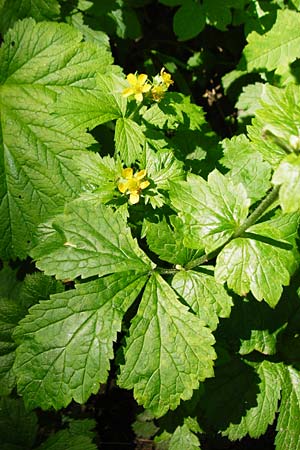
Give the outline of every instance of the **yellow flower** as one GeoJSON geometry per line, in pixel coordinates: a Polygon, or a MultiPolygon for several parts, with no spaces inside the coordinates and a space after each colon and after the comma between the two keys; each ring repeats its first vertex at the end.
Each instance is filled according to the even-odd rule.
{"type": "Polygon", "coordinates": [[[171,74],[165,72],[165,68],[163,67],[160,72],[160,77],[162,81],[162,83],[166,85],[166,86],[168,89],[170,85],[174,83],[174,82],[171,78],[171,74]]]}
{"type": "Polygon", "coordinates": [[[143,94],[147,92],[151,89],[151,85],[147,83],[146,83],[148,76],[145,74],[141,74],[137,76],[137,75],[131,73],[127,75],[127,80],[130,85],[130,87],[124,89],[122,93],[123,97],[127,97],[131,95],[134,95],[135,99],[140,103],[143,99],[143,94]]]}
{"type": "Polygon", "coordinates": [[[146,170],[144,169],[134,174],[132,168],[126,168],[122,170],[122,178],[125,180],[118,183],[118,188],[121,193],[129,195],[129,200],[131,204],[135,204],[139,202],[141,190],[147,188],[150,184],[149,180],[142,181],[146,174],[146,170]]]}
{"type": "Polygon", "coordinates": [[[158,86],[154,86],[151,90],[151,92],[153,100],[157,101],[158,102],[163,98],[166,90],[162,85],[156,85],[158,86]]]}

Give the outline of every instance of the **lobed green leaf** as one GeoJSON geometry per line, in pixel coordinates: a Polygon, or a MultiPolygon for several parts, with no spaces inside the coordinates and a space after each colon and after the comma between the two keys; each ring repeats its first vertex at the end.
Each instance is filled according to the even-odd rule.
{"type": "Polygon", "coordinates": [[[122,214],[119,210],[114,212],[112,208],[83,199],[77,199],[66,206],[65,213],[57,217],[47,235],[42,227],[39,243],[32,251],[31,256],[37,260],[37,266],[48,275],[55,275],[59,279],[73,279],[79,276],[86,278],[96,275],[101,276],[111,273],[135,270],[144,273],[152,269],[153,264],[139,247],[137,243],[133,238],[122,214]]]}
{"type": "Polygon", "coordinates": [[[27,19],[17,23],[7,34],[0,50],[0,116],[1,120],[0,143],[0,231],[2,236],[0,254],[3,259],[25,257],[32,246],[32,239],[38,223],[52,216],[63,207],[65,201],[75,197],[80,192],[81,184],[78,175],[78,164],[74,156],[93,142],[93,138],[69,125],[65,119],[49,114],[53,109],[58,94],[68,87],[68,92],[76,97],[77,89],[91,89],[95,84],[95,72],[105,72],[112,61],[107,49],[81,41],[83,36],[73,28],[65,24],[50,23],[46,22],[36,24],[33,19],[27,19]]]}
{"type": "Polygon", "coordinates": [[[217,258],[215,272],[216,280],[221,283],[227,282],[228,287],[232,289],[240,295],[245,296],[250,290],[256,299],[260,301],[264,299],[273,308],[280,299],[282,292],[282,286],[286,286],[290,283],[290,278],[297,266],[297,259],[293,247],[298,225],[298,214],[291,215],[282,215],[277,218],[251,226],[243,236],[235,239],[230,242],[222,249],[217,258]]]}
{"type": "Polygon", "coordinates": [[[216,356],[212,347],[214,339],[210,331],[198,317],[190,313],[185,306],[179,303],[175,293],[172,289],[158,274],[154,273],[147,284],[136,316],[133,320],[130,328],[125,350],[125,364],[121,366],[121,370],[118,383],[122,387],[128,389],[134,388],[134,395],[137,401],[152,412],[156,416],[162,416],[170,409],[176,409],[181,399],[186,400],[192,396],[192,391],[199,386],[199,381],[213,375],[213,360],[216,356]]]}
{"type": "Polygon", "coordinates": [[[235,232],[238,228],[245,220],[247,216],[250,203],[245,189],[242,184],[234,184],[220,173],[216,170],[210,173],[207,181],[200,177],[192,174],[188,174],[187,181],[183,182],[171,183],[170,197],[172,205],[179,211],[179,215],[190,233],[186,241],[186,246],[193,248],[200,248],[204,242],[206,252],[208,253],[223,245],[235,232]]]}
{"type": "Polygon", "coordinates": [[[67,406],[72,399],[80,403],[84,403],[92,393],[97,393],[100,384],[106,381],[109,368],[109,361],[113,356],[113,344],[121,327],[121,322],[124,314],[136,297],[146,281],[146,277],[134,272],[124,272],[120,274],[115,274],[83,284],[77,285],[75,290],[71,290],[52,296],[50,300],[41,302],[30,309],[30,313],[20,323],[13,335],[19,344],[16,354],[14,369],[18,382],[18,391],[23,397],[27,407],[32,408],[39,406],[46,409],[52,406],[57,409],[67,406]]]}

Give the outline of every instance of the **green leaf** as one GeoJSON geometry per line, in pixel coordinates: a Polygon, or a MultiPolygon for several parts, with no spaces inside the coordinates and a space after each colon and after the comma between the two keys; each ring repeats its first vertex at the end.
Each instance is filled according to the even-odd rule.
{"type": "Polygon", "coordinates": [[[198,450],[202,447],[200,447],[200,443],[198,438],[189,428],[187,424],[183,424],[182,426],[178,426],[172,436],[170,440],[169,446],[169,450],[180,450],[185,449],[194,450],[198,450]]]}
{"type": "Polygon", "coordinates": [[[102,31],[98,30],[94,30],[84,23],[84,17],[82,13],[75,10],[67,18],[67,22],[83,34],[85,40],[91,42],[96,43],[101,46],[106,46],[108,49],[110,45],[108,35],[102,31]]]}
{"type": "Polygon", "coordinates": [[[187,263],[195,259],[203,254],[203,250],[198,250],[190,249],[184,246],[185,232],[184,224],[178,216],[169,216],[170,226],[165,219],[157,223],[153,223],[145,220],[143,224],[143,233],[146,237],[149,248],[159,256],[159,258],[173,264],[179,264],[183,266],[187,263]]]}
{"type": "Polygon", "coordinates": [[[116,25],[116,32],[117,36],[123,39],[137,39],[141,37],[142,33],[141,27],[136,12],[132,9],[127,7],[113,10],[107,15],[113,19],[116,25]]]}
{"type": "Polygon", "coordinates": [[[61,430],[57,432],[51,436],[42,444],[36,450],[83,450],[81,449],[90,450],[97,450],[97,446],[92,442],[93,435],[94,433],[90,431],[91,428],[95,428],[96,424],[94,420],[85,419],[83,420],[75,420],[70,423],[68,429],[61,430]]]}
{"type": "Polygon", "coordinates": [[[17,20],[22,19],[28,17],[33,17],[37,21],[48,20],[52,19],[53,20],[58,18],[60,12],[60,8],[59,4],[57,0],[13,0],[15,1],[7,0],[0,0],[0,29],[1,33],[5,33],[8,29],[12,27],[17,20]]]}
{"type": "Polygon", "coordinates": [[[128,389],[134,388],[134,395],[137,401],[152,412],[156,416],[162,416],[170,409],[176,409],[181,399],[186,400],[190,398],[194,389],[199,386],[199,381],[213,375],[213,360],[215,356],[212,346],[214,339],[210,331],[205,327],[200,319],[189,312],[187,307],[178,302],[175,292],[171,288],[159,275],[154,273],[146,286],[144,294],[136,316],[132,321],[125,349],[125,365],[121,366],[121,372],[117,383],[122,387],[128,389]]]}
{"type": "Polygon", "coordinates": [[[281,375],[284,367],[280,364],[275,364],[266,360],[261,363],[257,364],[256,371],[260,379],[260,382],[258,386],[259,390],[256,399],[256,405],[247,410],[245,415],[242,416],[239,423],[231,423],[227,429],[221,434],[228,436],[230,440],[237,440],[242,438],[248,434],[252,438],[257,438],[266,432],[268,426],[274,422],[275,416],[280,398],[281,388],[281,375]]]}
{"type": "MultiPolygon", "coordinates": [[[[214,330],[217,328],[219,321],[219,317],[229,317],[231,312],[232,300],[222,285],[217,283],[213,275],[204,272],[186,271],[179,271],[174,277],[172,281],[172,287],[185,301],[190,306],[193,311],[210,329],[214,330]]],[[[205,270],[213,269],[212,267],[206,266],[202,268],[205,270]]]]}
{"type": "Polygon", "coordinates": [[[62,291],[64,286],[59,282],[41,273],[35,273],[31,275],[27,275],[24,282],[16,282],[14,271],[10,270],[5,267],[0,273],[2,276],[6,275],[14,278],[10,282],[12,296],[9,298],[0,298],[0,395],[8,395],[12,390],[17,382],[12,368],[15,358],[15,352],[16,344],[12,337],[15,328],[19,322],[26,314],[28,308],[40,300],[49,298],[50,294],[62,291]],[[14,280],[15,284],[11,284],[14,280]]]}
{"type": "Polygon", "coordinates": [[[282,293],[282,286],[287,286],[290,281],[290,277],[297,267],[296,256],[293,251],[294,239],[296,235],[298,223],[298,215],[282,215],[275,219],[254,225],[247,229],[243,237],[236,238],[224,247],[217,257],[215,273],[216,280],[221,283],[227,282],[228,287],[232,289],[240,295],[245,296],[250,290],[256,299],[260,301],[264,299],[272,308],[276,305],[282,293]]]}
{"type": "Polygon", "coordinates": [[[150,270],[153,264],[139,247],[137,243],[132,237],[129,229],[121,212],[113,210],[109,207],[102,205],[96,205],[91,201],[79,199],[68,204],[65,209],[65,213],[57,217],[53,224],[52,230],[49,231],[49,235],[45,234],[45,229],[41,228],[39,243],[32,251],[32,257],[38,260],[36,265],[48,275],[55,275],[59,279],[73,279],[79,276],[85,278],[95,275],[101,276],[111,273],[129,270],[136,270],[144,273],[150,270]]]}
{"type": "Polygon", "coordinates": [[[178,10],[175,14],[173,23],[173,27],[174,31],[178,38],[178,40],[183,41],[191,39],[198,35],[203,29],[205,25],[205,10],[202,5],[191,0],[186,0],[178,10]]]}
{"type": "Polygon", "coordinates": [[[150,202],[153,208],[160,207],[166,202],[166,191],[169,191],[171,182],[181,180],[185,177],[185,173],[183,169],[183,163],[176,158],[171,150],[163,149],[159,149],[156,153],[147,145],[140,161],[140,168],[146,168],[147,172],[147,177],[150,179],[151,183],[145,194],[145,201],[146,203],[150,202]]]}
{"type": "Polygon", "coordinates": [[[37,432],[37,417],[35,412],[29,411],[26,410],[21,399],[14,399],[6,397],[0,398],[0,426],[1,446],[2,450],[28,450],[33,446],[37,432]]]}
{"type": "Polygon", "coordinates": [[[285,370],[282,379],[282,396],[276,430],[278,431],[275,440],[276,450],[285,450],[287,449],[300,450],[300,432],[299,428],[300,406],[300,394],[299,389],[300,379],[300,375],[299,371],[289,365],[285,370]]]}
{"type": "Polygon", "coordinates": [[[254,31],[247,36],[248,43],[245,48],[243,54],[246,61],[248,71],[258,70],[259,71],[263,70],[272,71],[272,70],[279,71],[281,67],[286,67],[296,59],[299,55],[298,49],[300,42],[300,13],[286,9],[277,11],[277,18],[275,23],[269,31],[262,35],[254,31]]]}
{"type": "Polygon", "coordinates": [[[132,120],[128,118],[119,118],[116,123],[115,134],[115,143],[116,149],[119,154],[125,165],[129,166],[136,161],[140,159],[145,143],[145,137],[141,128],[137,123],[132,120]]]}
{"type": "Polygon", "coordinates": [[[17,300],[0,298],[0,395],[9,395],[16,383],[15,376],[12,369],[15,357],[15,351],[16,345],[12,337],[12,334],[19,321],[24,317],[26,311],[17,300]]]}
{"type": "Polygon", "coordinates": [[[228,25],[230,25],[232,20],[232,8],[236,7],[242,9],[244,5],[242,4],[245,2],[238,0],[215,0],[212,2],[209,0],[204,0],[203,4],[207,18],[207,20],[210,25],[215,27],[222,31],[226,31],[228,25]]]}
{"type": "Polygon", "coordinates": [[[291,213],[300,210],[300,157],[294,154],[290,154],[281,162],[279,166],[276,170],[273,175],[272,182],[275,185],[280,185],[279,197],[280,205],[284,213],[291,213]]]}
{"type": "Polygon", "coordinates": [[[258,82],[248,85],[243,87],[242,93],[241,93],[235,106],[238,110],[238,117],[239,121],[250,116],[254,116],[257,109],[261,108],[261,99],[264,97],[266,88],[267,85],[265,83],[258,82]]]}
{"type": "Polygon", "coordinates": [[[27,274],[22,285],[19,296],[20,300],[20,304],[25,308],[29,308],[36,303],[40,301],[49,299],[50,295],[62,292],[64,291],[64,285],[59,281],[47,276],[44,273],[36,272],[32,274],[27,274]]]}
{"type": "Polygon", "coordinates": [[[60,90],[59,102],[55,104],[53,115],[57,120],[64,124],[65,129],[70,132],[84,132],[88,129],[92,129],[99,125],[121,117],[125,114],[126,110],[127,100],[121,96],[121,92],[124,87],[124,80],[117,74],[112,73],[104,74],[98,73],[95,80],[96,86],[93,86],[93,90],[78,86],[76,90],[74,87],[65,87],[60,90]]]}
{"type": "Polygon", "coordinates": [[[262,156],[251,144],[245,135],[239,135],[232,138],[223,140],[222,144],[224,152],[224,156],[220,162],[229,169],[231,169],[227,176],[234,184],[241,183],[246,187],[248,196],[253,203],[265,196],[266,192],[270,189],[271,185],[270,181],[271,169],[268,163],[262,160],[262,156]]]}
{"type": "Polygon", "coordinates": [[[17,270],[11,269],[11,267],[6,263],[4,263],[4,267],[0,270],[0,297],[6,298],[9,299],[16,299],[18,298],[20,289],[22,284],[21,284],[20,280],[17,279],[17,270]]]}
{"type": "Polygon", "coordinates": [[[121,161],[109,156],[101,157],[98,153],[94,153],[90,151],[82,152],[78,159],[80,163],[80,176],[86,182],[85,189],[93,192],[102,203],[107,203],[115,197],[117,192],[117,182],[121,175],[123,167],[121,161]]]}
{"type": "Polygon", "coordinates": [[[137,415],[136,421],[133,423],[132,428],[136,436],[141,438],[148,439],[155,435],[159,429],[155,424],[153,419],[154,419],[153,415],[147,410],[146,410],[141,413],[137,415]]]}
{"type": "Polygon", "coordinates": [[[20,257],[24,258],[32,245],[31,241],[37,225],[61,209],[65,202],[80,192],[80,179],[75,173],[78,168],[78,164],[73,156],[93,142],[93,138],[87,134],[75,130],[64,120],[51,115],[57,95],[68,86],[70,95],[75,95],[76,89],[92,88],[95,84],[95,72],[105,72],[112,59],[106,49],[87,43],[81,42],[82,35],[68,25],[44,22],[36,24],[32,18],[17,23],[13,29],[8,32],[0,51],[0,112],[1,122],[0,145],[0,169],[1,173],[0,190],[1,194],[0,221],[1,244],[0,255],[5,259],[20,257]]]}
{"type": "Polygon", "coordinates": [[[182,162],[176,159],[172,151],[165,149],[161,149],[156,152],[152,151],[148,146],[140,163],[147,169],[147,174],[156,185],[157,189],[164,190],[170,190],[170,182],[175,181],[182,180],[185,175],[182,162]]]}
{"type": "Polygon", "coordinates": [[[178,211],[190,234],[186,246],[194,248],[201,248],[201,243],[204,243],[206,252],[209,253],[224,244],[235,232],[238,228],[245,220],[247,216],[250,203],[245,189],[242,184],[234,184],[220,173],[216,170],[210,173],[207,181],[200,177],[189,173],[186,182],[179,182],[171,184],[170,196],[172,204],[178,211]]]}
{"type": "Polygon", "coordinates": [[[83,284],[76,285],[76,289],[53,295],[49,301],[44,301],[30,309],[30,314],[22,320],[15,332],[15,338],[19,344],[16,354],[16,361],[14,367],[18,382],[18,390],[23,397],[27,407],[32,408],[39,406],[46,409],[52,406],[57,409],[64,407],[69,404],[72,399],[80,403],[84,403],[92,393],[97,393],[100,384],[106,381],[109,368],[109,361],[113,356],[113,343],[116,339],[117,333],[121,328],[121,322],[124,314],[134,300],[145,283],[146,277],[134,272],[124,272],[120,274],[115,274],[83,284]]]}
{"type": "Polygon", "coordinates": [[[260,152],[264,160],[268,161],[272,166],[276,168],[287,154],[294,151],[290,141],[299,136],[300,118],[299,112],[300,92],[300,87],[292,84],[283,89],[268,85],[265,90],[263,98],[263,108],[256,110],[256,114],[251,126],[247,129],[249,137],[258,152],[260,152]]]}

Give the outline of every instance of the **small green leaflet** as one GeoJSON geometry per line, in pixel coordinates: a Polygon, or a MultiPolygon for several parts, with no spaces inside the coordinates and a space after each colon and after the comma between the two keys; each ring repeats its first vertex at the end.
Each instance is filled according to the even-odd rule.
{"type": "MultiPolygon", "coordinates": [[[[282,364],[276,364],[266,360],[254,366],[260,379],[258,386],[259,391],[256,397],[256,405],[251,407],[246,412],[241,418],[240,423],[231,423],[227,429],[221,434],[228,436],[230,440],[237,440],[242,438],[248,434],[251,438],[257,438],[266,432],[268,425],[271,425],[274,421],[280,398],[282,381],[281,380],[281,376],[284,368],[282,364]]],[[[292,448],[294,449],[294,447],[285,447],[285,449],[292,448]]]]}
{"type": "Polygon", "coordinates": [[[300,122],[299,104],[300,100],[300,87],[292,84],[284,88],[278,88],[273,86],[267,85],[264,93],[262,104],[262,108],[257,109],[251,126],[247,127],[248,135],[255,148],[262,156],[264,160],[268,162],[276,169],[285,156],[294,150],[291,142],[299,136],[300,122]]]}
{"type": "Polygon", "coordinates": [[[56,432],[51,434],[49,438],[39,446],[36,450],[97,450],[97,447],[92,441],[95,436],[95,432],[90,430],[96,429],[96,424],[95,420],[91,419],[85,419],[77,420],[71,419],[64,417],[64,418],[68,423],[68,427],[56,432]]]}
{"type": "Polygon", "coordinates": [[[210,331],[199,318],[188,311],[187,307],[179,302],[175,293],[169,285],[158,274],[154,273],[146,286],[137,314],[132,322],[125,348],[125,364],[121,367],[121,371],[118,381],[119,386],[128,389],[134,388],[134,395],[137,401],[152,412],[157,417],[164,415],[169,409],[176,409],[181,399],[186,400],[191,398],[193,390],[197,388],[201,380],[213,376],[213,361],[216,357],[212,346],[214,339],[210,331]]]}
{"type": "Polygon", "coordinates": [[[78,12],[78,8],[75,8],[70,15],[66,18],[67,22],[83,34],[85,40],[88,41],[99,44],[101,46],[105,45],[108,49],[110,45],[108,35],[102,31],[93,29],[84,23],[84,16],[82,12],[78,12]]]}
{"type": "Polygon", "coordinates": [[[185,0],[182,5],[177,11],[174,16],[173,27],[174,31],[177,36],[179,41],[183,41],[188,40],[198,35],[203,29],[205,25],[205,11],[202,5],[191,0],[185,0]]]}
{"type": "Polygon", "coordinates": [[[12,27],[17,20],[22,19],[26,17],[33,17],[37,21],[48,20],[52,19],[53,20],[58,19],[60,11],[60,6],[58,1],[56,0],[0,0],[0,31],[2,34],[12,27]]]}
{"type": "Polygon", "coordinates": [[[175,181],[182,180],[185,175],[183,168],[183,163],[176,158],[171,150],[161,149],[155,152],[148,146],[147,146],[141,160],[141,165],[147,169],[147,174],[155,184],[156,188],[160,190],[170,190],[170,181],[175,181]]]}
{"type": "Polygon", "coordinates": [[[146,203],[150,202],[153,208],[160,207],[166,202],[166,191],[169,191],[170,187],[170,182],[184,179],[185,175],[183,168],[183,163],[175,157],[173,151],[165,149],[159,149],[156,153],[151,149],[149,145],[147,145],[140,161],[140,168],[146,168],[147,172],[147,176],[151,183],[145,194],[145,201],[146,203]]]}
{"type": "Polygon", "coordinates": [[[283,368],[285,369],[282,377],[282,396],[276,430],[277,430],[277,435],[275,440],[276,450],[285,450],[289,449],[296,450],[300,450],[300,429],[299,425],[300,409],[300,392],[299,388],[300,384],[300,372],[291,366],[283,368]]]}
{"type": "Polygon", "coordinates": [[[244,4],[244,0],[215,0],[212,2],[209,0],[203,0],[203,5],[205,9],[206,17],[207,22],[211,25],[222,31],[226,31],[228,25],[230,25],[232,21],[233,8],[238,8],[243,9],[244,4]]]}
{"type": "Polygon", "coordinates": [[[241,123],[246,118],[250,118],[250,116],[254,116],[257,109],[261,108],[261,99],[264,97],[266,88],[268,85],[264,83],[260,82],[255,82],[257,83],[247,85],[243,87],[242,91],[235,106],[238,110],[238,119],[241,123]]]}
{"type": "Polygon", "coordinates": [[[143,113],[142,118],[147,124],[147,126],[151,125],[156,128],[162,129],[177,130],[178,128],[181,130],[200,130],[204,124],[206,124],[205,116],[202,108],[196,104],[192,103],[189,97],[177,92],[167,92],[164,97],[160,102],[153,105],[143,113]]]}
{"type": "Polygon", "coordinates": [[[80,181],[77,175],[79,165],[73,157],[93,142],[93,138],[87,134],[68,126],[67,121],[51,115],[58,94],[68,86],[69,94],[76,96],[76,89],[92,88],[95,83],[95,72],[105,72],[110,66],[112,58],[106,48],[82,42],[82,35],[68,25],[44,22],[36,24],[33,19],[26,19],[18,23],[5,35],[5,41],[0,50],[0,113],[1,121],[0,144],[0,188],[1,192],[0,223],[1,243],[0,254],[3,259],[25,257],[32,246],[32,238],[38,223],[57,213],[67,200],[77,195],[80,191],[80,181]]]}
{"type": "Polygon", "coordinates": [[[121,159],[124,161],[125,165],[129,166],[137,160],[139,160],[142,154],[143,148],[145,144],[145,137],[141,128],[138,124],[129,118],[120,118],[116,120],[115,137],[115,143],[116,149],[119,154],[121,159]]]}
{"type": "MultiPolygon", "coordinates": [[[[217,283],[213,275],[204,272],[186,271],[179,271],[174,277],[172,281],[172,287],[186,302],[197,316],[212,330],[216,329],[219,321],[219,317],[229,317],[232,304],[232,299],[227,293],[223,285],[217,283]]],[[[206,266],[202,268],[205,270],[213,269],[213,267],[206,266]]]]}
{"type": "Polygon", "coordinates": [[[290,278],[297,266],[296,254],[293,250],[294,240],[296,236],[298,223],[298,215],[296,214],[278,216],[278,218],[251,226],[243,236],[235,239],[225,246],[219,254],[217,258],[215,273],[216,280],[221,283],[227,282],[228,287],[232,289],[240,295],[245,296],[250,290],[256,299],[260,301],[264,299],[273,308],[280,299],[282,292],[282,286],[288,286],[290,278]]]}
{"type": "Polygon", "coordinates": [[[196,250],[188,248],[184,246],[185,230],[184,224],[179,217],[174,215],[169,217],[170,225],[167,222],[164,217],[159,223],[154,223],[144,220],[143,225],[143,233],[146,237],[147,243],[151,251],[155,252],[161,260],[163,260],[173,264],[178,264],[182,266],[204,254],[204,250],[196,250]]]}
{"type": "Polygon", "coordinates": [[[275,171],[273,175],[272,182],[275,185],[280,185],[279,197],[280,205],[284,213],[291,213],[300,210],[300,157],[295,154],[290,154],[281,162],[279,166],[275,171]]]}
{"type": "Polygon", "coordinates": [[[124,217],[120,211],[114,211],[109,207],[86,200],[78,199],[68,204],[65,208],[65,213],[57,217],[49,234],[44,236],[45,228],[41,227],[41,241],[31,252],[32,257],[38,260],[36,265],[48,275],[55,275],[59,279],[73,279],[79,276],[85,278],[96,275],[101,276],[111,273],[135,270],[145,273],[155,266],[138,246],[137,242],[133,239],[124,217]]]}
{"type": "Polygon", "coordinates": [[[201,248],[204,242],[206,252],[208,253],[223,245],[237,230],[247,217],[250,203],[245,187],[241,183],[235,184],[216,170],[209,174],[207,182],[202,178],[193,174],[188,174],[187,181],[171,183],[170,197],[172,205],[178,210],[179,214],[190,234],[185,243],[187,247],[196,248],[201,248]]]}
{"type": "Polygon", "coordinates": [[[82,419],[84,420],[77,420],[69,424],[69,428],[61,430],[51,435],[44,443],[39,446],[36,450],[97,450],[98,447],[92,442],[93,436],[96,433],[90,431],[91,428],[95,428],[96,424],[94,420],[82,419]],[[85,422],[90,422],[90,424],[85,425],[85,422]]]}
{"type": "Polygon", "coordinates": [[[113,343],[116,339],[117,333],[121,328],[121,322],[124,314],[136,297],[143,286],[147,277],[134,272],[124,272],[120,274],[115,274],[86,283],[77,285],[76,289],[53,295],[50,300],[41,302],[30,309],[30,314],[21,321],[15,332],[14,336],[19,345],[16,354],[14,370],[16,374],[19,392],[23,397],[27,407],[32,408],[39,406],[46,409],[52,406],[57,409],[67,406],[72,399],[80,403],[84,403],[92,393],[97,393],[100,384],[106,381],[109,368],[109,361],[113,356],[113,343]]]}
{"type": "Polygon", "coordinates": [[[182,426],[178,426],[172,436],[169,443],[169,450],[183,450],[181,449],[197,450],[201,449],[199,440],[197,436],[190,430],[187,424],[183,424],[182,426]]]}
{"type": "Polygon", "coordinates": [[[109,156],[102,157],[97,153],[86,151],[87,152],[82,152],[78,158],[80,165],[80,176],[85,182],[85,189],[88,191],[93,192],[102,203],[106,203],[113,199],[118,191],[117,190],[117,182],[121,175],[123,167],[121,161],[109,156]]]}
{"type": "MultiPolygon", "coordinates": [[[[270,30],[264,34],[260,35],[254,31],[247,37],[248,43],[245,48],[243,53],[248,71],[272,71],[274,70],[280,72],[280,68],[285,68],[297,58],[299,57],[300,31],[300,17],[297,12],[286,9],[277,11],[277,20],[270,30]]],[[[240,62],[240,67],[243,65],[240,62]]]]}
{"type": "Polygon", "coordinates": [[[232,138],[223,140],[222,144],[224,152],[224,157],[219,161],[225,166],[231,170],[226,176],[234,183],[241,183],[245,186],[248,195],[252,203],[264,197],[271,186],[270,180],[271,172],[269,164],[263,160],[261,155],[252,145],[245,135],[239,135],[232,138]]]}

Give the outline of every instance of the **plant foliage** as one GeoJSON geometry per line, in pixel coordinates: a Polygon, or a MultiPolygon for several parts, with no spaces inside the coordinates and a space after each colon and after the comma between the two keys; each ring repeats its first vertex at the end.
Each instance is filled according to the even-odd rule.
{"type": "MultiPolygon", "coordinates": [[[[3,263],[0,273],[0,438],[3,449],[94,449],[94,420],[66,418],[63,427],[41,441],[35,408],[60,410],[74,403],[84,404],[113,378],[119,388],[130,390],[142,411],[133,426],[137,438],[149,440],[157,449],[205,449],[207,435],[218,433],[232,441],[263,436],[273,426],[276,450],[300,450],[299,284],[300,148],[299,74],[300,6],[299,1],[220,0],[172,0],[58,1],[0,1],[0,29],[3,39],[0,51],[0,253],[3,263]],[[212,66],[209,49],[203,47],[207,31],[227,37],[236,30],[243,35],[243,43],[230,69],[223,70],[223,87],[236,109],[236,132],[223,139],[212,128],[192,89],[212,66]],[[156,8],[167,13],[174,43],[190,42],[194,54],[186,61],[153,49],[132,69],[118,55],[118,45],[126,57],[126,45],[139,45],[148,12],[156,8]],[[17,270],[26,267],[25,274],[17,270]]],[[[217,91],[203,93],[210,107],[219,99],[217,91]]]]}

